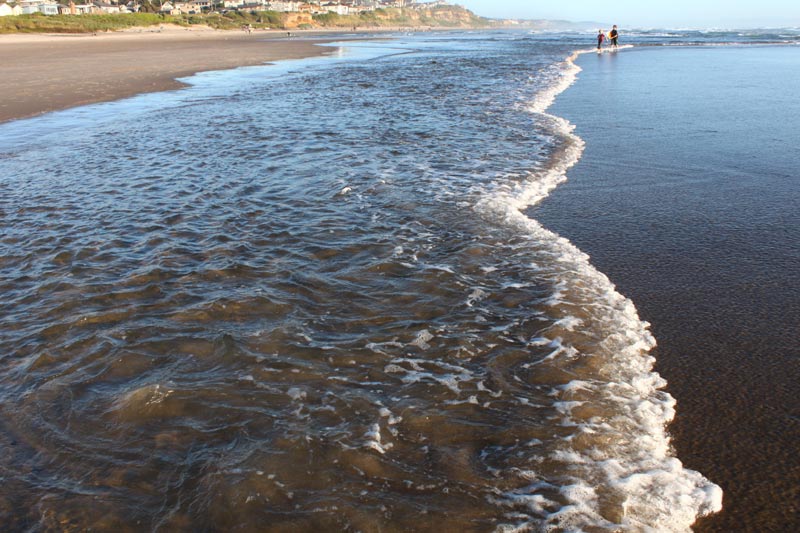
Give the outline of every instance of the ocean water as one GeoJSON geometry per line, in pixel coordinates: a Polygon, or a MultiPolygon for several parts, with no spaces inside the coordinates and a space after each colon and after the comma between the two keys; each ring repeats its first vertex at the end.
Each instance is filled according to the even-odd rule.
{"type": "MultiPolygon", "coordinates": [[[[340,43],[327,58],[197,75],[189,89],[67,111],[0,126],[0,450],[0,519],[8,530],[309,531],[688,531],[697,518],[721,510],[722,490],[700,472],[684,467],[665,428],[675,415],[675,401],[653,368],[656,340],[634,306],[576,245],[539,223],[528,208],[542,202],[563,181],[586,147],[569,122],[547,109],[577,77],[576,50],[591,52],[591,38],[580,34],[450,33],[396,36],[388,41],[340,43]]],[[[797,31],[777,34],[684,34],[684,43],[776,42],[794,50],[797,31]]],[[[644,46],[681,39],[643,31],[632,43],[644,46]]]]}
{"type": "Polygon", "coordinates": [[[617,56],[581,56],[580,80],[558,98],[549,111],[576,123],[576,133],[587,142],[581,161],[569,171],[569,180],[529,214],[591,255],[592,263],[616,283],[619,291],[632,299],[658,341],[656,366],[678,403],[678,414],[669,428],[679,458],[723,487],[723,511],[697,525],[697,532],[776,532],[800,530],[800,514],[797,507],[800,473],[797,443],[800,438],[800,328],[800,182],[797,178],[800,158],[800,100],[800,57],[795,46],[717,46],[677,48],[639,47],[617,56]]]}

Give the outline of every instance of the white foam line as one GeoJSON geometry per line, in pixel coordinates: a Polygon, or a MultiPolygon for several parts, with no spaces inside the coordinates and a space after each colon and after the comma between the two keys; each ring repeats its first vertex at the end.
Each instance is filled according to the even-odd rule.
{"type": "MultiPolygon", "coordinates": [[[[575,427],[589,438],[599,434],[596,447],[575,448],[570,437],[559,443],[550,460],[562,462],[566,473],[559,481],[558,493],[567,504],[546,511],[538,483],[506,493],[497,503],[514,508],[525,507],[534,521],[527,524],[514,523],[498,527],[500,531],[540,529],[579,530],[590,528],[618,531],[655,531],[688,532],[698,517],[720,511],[722,501],[722,490],[697,472],[686,469],[674,455],[665,427],[674,417],[674,398],[660,390],[667,384],[653,369],[655,360],[648,352],[656,345],[646,323],[641,320],[632,302],[619,293],[607,277],[592,266],[588,256],[567,240],[548,230],[523,213],[524,209],[539,202],[568,177],[566,172],[580,160],[585,144],[573,131],[574,127],[566,119],[545,113],[558,95],[574,83],[581,69],[574,62],[580,55],[597,51],[591,49],[576,51],[562,63],[559,77],[551,87],[539,93],[528,108],[530,112],[542,114],[567,141],[567,149],[548,170],[532,174],[526,183],[490,194],[474,206],[481,214],[531,235],[556,253],[556,262],[549,268],[556,276],[555,293],[549,304],[566,316],[577,303],[592,313],[594,333],[601,332],[604,338],[597,346],[601,361],[593,376],[553,390],[553,405],[562,425],[575,427]],[[611,406],[613,416],[587,418],[572,412],[583,405],[587,396],[601,406],[611,406]],[[611,517],[601,509],[597,493],[599,488],[621,500],[619,513],[611,517]]],[[[552,358],[583,357],[573,346],[561,346],[559,339],[552,358]]],[[[570,318],[565,324],[576,324],[570,318]]]]}

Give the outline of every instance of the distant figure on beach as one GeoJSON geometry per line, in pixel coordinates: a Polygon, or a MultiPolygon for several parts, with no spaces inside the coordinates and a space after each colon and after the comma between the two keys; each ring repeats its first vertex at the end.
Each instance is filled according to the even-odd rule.
{"type": "Polygon", "coordinates": [[[611,46],[616,49],[618,45],[618,40],[619,34],[617,29],[617,25],[613,25],[613,27],[610,33],[609,34],[609,38],[611,42],[611,46]]]}
{"type": "Polygon", "coordinates": [[[598,29],[597,44],[597,50],[601,50],[602,46],[602,42],[603,43],[605,39],[605,34],[604,32],[601,28],[599,31],[598,29]]]}

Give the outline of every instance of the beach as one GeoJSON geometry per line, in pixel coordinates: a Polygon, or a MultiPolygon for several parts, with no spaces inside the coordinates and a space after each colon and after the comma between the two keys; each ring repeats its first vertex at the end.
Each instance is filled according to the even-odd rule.
{"type": "Polygon", "coordinates": [[[2,74],[9,88],[30,85],[0,125],[0,523],[11,532],[59,529],[107,531],[304,531],[789,531],[797,529],[797,295],[798,257],[797,119],[796,46],[764,46],[800,36],[758,32],[748,46],[740,33],[650,32],[625,37],[637,45],[597,56],[590,36],[519,31],[412,34],[337,44],[330,54],[315,44],[331,37],[170,31],[170,35],[9,37],[1,46],[21,51],[2,74]],[[52,88],[74,83],[65,100],[52,88]]]}
{"type": "Polygon", "coordinates": [[[0,105],[0,122],[28,117],[52,111],[99,102],[116,100],[147,92],[156,92],[180,88],[183,84],[175,80],[199,72],[262,64],[273,61],[323,55],[327,49],[318,46],[324,39],[289,39],[284,31],[257,31],[249,34],[243,31],[218,31],[207,29],[188,29],[166,26],[162,29],[142,29],[95,34],[41,35],[19,34],[0,35],[0,51],[4,54],[0,69],[0,90],[4,96],[0,105]]]}

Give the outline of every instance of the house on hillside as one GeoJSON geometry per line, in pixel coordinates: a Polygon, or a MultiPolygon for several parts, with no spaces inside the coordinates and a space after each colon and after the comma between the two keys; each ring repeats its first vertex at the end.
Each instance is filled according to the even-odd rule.
{"type": "Polygon", "coordinates": [[[20,2],[19,6],[23,15],[28,14],[41,13],[47,15],[59,15],[58,3],[42,0],[34,0],[30,1],[20,2]]]}
{"type": "Polygon", "coordinates": [[[79,15],[90,14],[94,12],[95,6],[91,4],[76,4],[72,1],[67,5],[59,5],[60,14],[65,15],[79,15]]]}
{"type": "Polygon", "coordinates": [[[168,1],[163,3],[159,11],[159,13],[174,15],[180,15],[181,11],[174,6],[171,2],[168,1]]]}
{"type": "Polygon", "coordinates": [[[321,6],[324,11],[328,13],[333,13],[344,16],[350,14],[350,6],[337,3],[332,3],[326,3],[321,6]]]}
{"type": "Polygon", "coordinates": [[[96,13],[109,14],[116,14],[120,13],[120,6],[108,3],[98,2],[93,3],[95,9],[92,11],[96,13]]]}
{"type": "Polygon", "coordinates": [[[451,5],[448,1],[444,0],[435,0],[427,2],[419,3],[412,3],[409,7],[416,10],[421,10],[432,9],[442,7],[450,7],[451,5]]]}
{"type": "Polygon", "coordinates": [[[448,7],[452,5],[446,0],[434,0],[426,2],[418,3],[413,3],[410,7],[417,9],[425,9],[441,7],[448,7]]]}
{"type": "Polygon", "coordinates": [[[270,1],[266,3],[266,8],[269,10],[279,12],[299,12],[302,2],[296,1],[270,1]]]}
{"type": "Polygon", "coordinates": [[[22,14],[22,8],[18,5],[12,6],[4,2],[5,3],[0,3],[0,16],[16,16],[22,14]]]}
{"type": "Polygon", "coordinates": [[[202,11],[202,6],[198,3],[192,0],[193,1],[179,2],[175,2],[174,8],[178,10],[183,14],[200,14],[202,11]]]}
{"type": "Polygon", "coordinates": [[[177,1],[173,0],[172,4],[174,10],[176,10],[183,14],[199,14],[213,10],[213,4],[212,0],[185,0],[177,1]]]}

